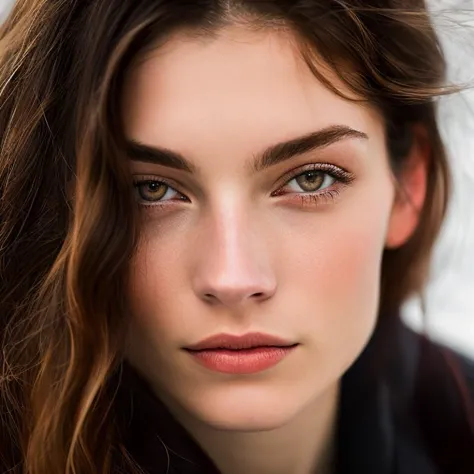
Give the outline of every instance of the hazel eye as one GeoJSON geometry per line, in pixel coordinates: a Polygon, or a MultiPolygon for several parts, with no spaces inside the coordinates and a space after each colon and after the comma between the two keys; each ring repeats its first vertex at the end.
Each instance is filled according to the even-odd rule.
{"type": "Polygon", "coordinates": [[[140,198],[147,201],[157,201],[161,200],[166,193],[168,188],[166,184],[158,182],[153,182],[149,181],[151,182],[146,182],[137,184],[136,188],[138,192],[140,198]]]}
{"type": "Polygon", "coordinates": [[[137,194],[137,198],[141,201],[148,203],[153,203],[167,201],[175,198],[179,198],[181,194],[173,188],[164,182],[156,180],[148,180],[135,183],[135,187],[137,194]]]}
{"type": "Polygon", "coordinates": [[[344,169],[329,163],[314,163],[292,171],[282,178],[282,185],[271,196],[285,198],[290,202],[295,201],[301,206],[325,204],[331,202],[340,195],[344,188],[350,185],[355,178],[353,174],[344,169]]]}
{"type": "Polygon", "coordinates": [[[288,182],[287,185],[292,191],[296,192],[301,191],[310,193],[319,191],[333,185],[336,180],[336,178],[323,171],[311,170],[303,173],[297,176],[288,182]],[[295,189],[295,185],[301,189],[295,189]],[[291,184],[294,182],[294,185],[291,184]]]}
{"type": "Polygon", "coordinates": [[[332,185],[337,180],[333,177],[323,171],[306,171],[298,176],[294,179],[300,188],[305,192],[310,193],[315,192],[328,187],[332,185]]]}

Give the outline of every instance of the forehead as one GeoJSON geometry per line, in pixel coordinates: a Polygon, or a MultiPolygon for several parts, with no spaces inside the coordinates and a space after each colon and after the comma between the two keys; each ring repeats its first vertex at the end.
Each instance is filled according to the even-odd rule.
{"type": "MultiPolygon", "coordinates": [[[[318,81],[300,56],[294,39],[290,33],[282,31],[258,32],[239,27],[228,27],[211,39],[198,39],[177,33],[163,46],[149,53],[138,61],[127,77],[123,104],[124,116],[128,134],[138,141],[175,149],[187,154],[193,153],[193,145],[210,144],[222,140],[241,149],[248,147],[250,152],[263,146],[332,125],[341,124],[370,133],[370,129],[381,125],[377,113],[369,107],[341,98],[318,81]]],[[[335,75],[326,69],[324,73],[339,89],[350,95],[335,75]]]]}

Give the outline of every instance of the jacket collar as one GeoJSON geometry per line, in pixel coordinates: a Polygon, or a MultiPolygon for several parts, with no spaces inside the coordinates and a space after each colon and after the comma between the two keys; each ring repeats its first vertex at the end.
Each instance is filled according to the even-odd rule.
{"type": "Polygon", "coordinates": [[[338,449],[336,474],[435,474],[436,472],[424,446],[415,411],[414,400],[415,379],[419,356],[420,342],[419,337],[402,324],[397,313],[380,321],[368,345],[353,365],[343,377],[338,422],[338,449]]]}

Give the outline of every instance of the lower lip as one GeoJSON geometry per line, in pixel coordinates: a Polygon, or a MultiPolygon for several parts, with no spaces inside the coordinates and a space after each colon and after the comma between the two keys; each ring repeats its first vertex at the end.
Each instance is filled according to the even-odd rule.
{"type": "Polygon", "coordinates": [[[211,370],[228,374],[254,374],[269,369],[277,364],[294,350],[297,346],[289,346],[287,347],[259,347],[242,350],[236,350],[218,349],[195,351],[188,351],[200,364],[211,370]]]}

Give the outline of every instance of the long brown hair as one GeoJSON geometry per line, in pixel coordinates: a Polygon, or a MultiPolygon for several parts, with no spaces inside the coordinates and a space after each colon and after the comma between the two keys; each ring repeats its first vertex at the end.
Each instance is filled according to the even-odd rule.
{"type": "Polygon", "coordinates": [[[131,472],[136,472],[116,429],[109,378],[121,359],[127,308],[125,293],[128,263],[135,249],[138,231],[126,160],[119,101],[124,75],[139,52],[156,46],[178,28],[202,35],[212,35],[218,28],[234,22],[269,28],[287,28],[296,35],[302,56],[317,77],[333,88],[318,67],[318,59],[330,66],[357,96],[382,111],[386,121],[387,143],[395,176],[401,170],[413,140],[413,124],[423,125],[431,146],[426,199],[417,232],[403,248],[384,252],[382,273],[381,312],[398,306],[411,294],[421,290],[425,282],[431,251],[446,210],[449,185],[448,163],[436,122],[436,97],[453,90],[446,85],[444,56],[423,0],[89,0],[19,0],[0,31],[0,374],[0,463],[9,472],[36,474],[114,473],[117,459],[131,472]]]}

